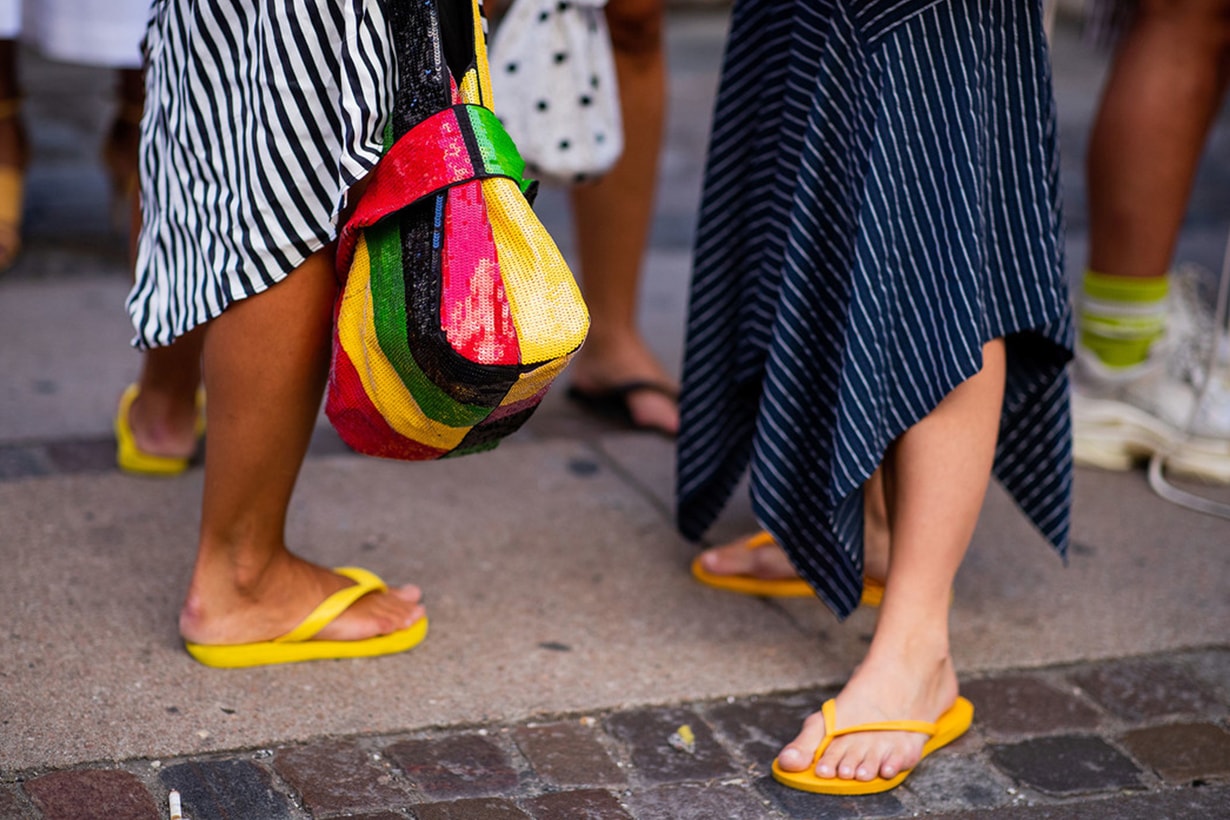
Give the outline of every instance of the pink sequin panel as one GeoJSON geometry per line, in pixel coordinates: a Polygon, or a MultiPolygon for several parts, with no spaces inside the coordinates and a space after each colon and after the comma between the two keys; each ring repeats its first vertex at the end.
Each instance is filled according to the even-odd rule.
{"type": "Polygon", "coordinates": [[[482,181],[474,180],[449,189],[445,212],[446,226],[444,233],[446,240],[442,255],[441,323],[451,347],[467,358],[482,364],[517,364],[520,360],[520,352],[509,303],[506,297],[500,273],[496,250],[482,195],[482,181]]]}

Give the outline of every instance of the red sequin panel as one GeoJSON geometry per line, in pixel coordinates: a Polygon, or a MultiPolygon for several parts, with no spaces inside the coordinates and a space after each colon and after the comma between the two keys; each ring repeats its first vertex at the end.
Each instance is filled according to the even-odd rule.
{"type": "Polygon", "coordinates": [[[441,323],[451,347],[466,358],[481,364],[517,364],[520,360],[520,352],[510,307],[504,289],[492,232],[486,214],[481,181],[474,180],[449,189],[445,215],[445,243],[442,254],[441,323]]]}
{"type": "Polygon", "coordinates": [[[335,338],[333,360],[326,403],[326,412],[331,422],[347,445],[359,453],[379,457],[403,460],[434,460],[448,452],[400,435],[389,426],[369,398],[354,364],[335,338]]]}

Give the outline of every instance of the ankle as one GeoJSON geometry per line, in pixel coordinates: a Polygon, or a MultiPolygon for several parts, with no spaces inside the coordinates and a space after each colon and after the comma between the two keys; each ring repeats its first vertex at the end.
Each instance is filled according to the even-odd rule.
{"type": "Polygon", "coordinates": [[[950,677],[955,681],[955,668],[946,629],[939,633],[934,630],[925,629],[901,635],[884,636],[879,628],[860,670],[864,667],[875,669],[895,669],[897,674],[904,674],[907,679],[920,681],[944,679],[950,677]]]}

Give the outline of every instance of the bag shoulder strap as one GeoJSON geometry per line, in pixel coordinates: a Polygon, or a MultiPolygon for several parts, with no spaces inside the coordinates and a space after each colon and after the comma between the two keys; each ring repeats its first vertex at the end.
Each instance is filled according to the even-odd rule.
{"type": "Polygon", "coordinates": [[[392,135],[394,142],[421,122],[451,105],[453,83],[461,78],[475,60],[473,0],[396,0],[388,5],[388,15],[397,66],[397,87],[392,114],[392,135]]]}

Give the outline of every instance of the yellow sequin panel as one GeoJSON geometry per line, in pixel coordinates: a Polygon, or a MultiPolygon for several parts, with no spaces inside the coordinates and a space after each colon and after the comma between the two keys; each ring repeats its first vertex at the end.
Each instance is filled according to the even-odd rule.
{"type": "Polygon", "coordinates": [[[339,341],[354,365],[363,387],[373,404],[392,429],[403,436],[439,449],[450,450],[456,447],[469,431],[469,427],[454,428],[429,419],[422,411],[381,349],[373,324],[373,308],[370,286],[370,260],[365,237],[361,234],[357,243],[337,322],[339,341]]]}
{"type": "Polygon", "coordinates": [[[589,324],[588,312],[576,283],[564,259],[515,184],[506,178],[488,178],[481,183],[498,252],[498,260],[517,333],[522,364],[533,364],[564,356],[575,351],[585,339],[589,324]]]}
{"type": "Polygon", "coordinates": [[[555,378],[563,371],[571,359],[571,355],[550,361],[527,373],[522,374],[506,396],[501,402],[501,406],[506,406],[530,398],[552,383],[555,378]]]}
{"type": "Polygon", "coordinates": [[[486,45],[486,38],[477,0],[474,0],[472,15],[474,25],[475,61],[476,68],[466,72],[459,89],[462,102],[492,108],[492,97],[490,73],[486,45]]]}

